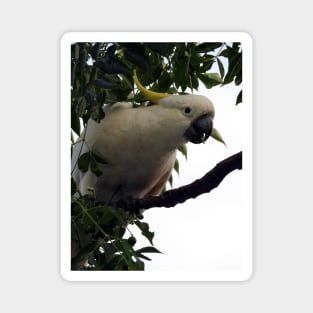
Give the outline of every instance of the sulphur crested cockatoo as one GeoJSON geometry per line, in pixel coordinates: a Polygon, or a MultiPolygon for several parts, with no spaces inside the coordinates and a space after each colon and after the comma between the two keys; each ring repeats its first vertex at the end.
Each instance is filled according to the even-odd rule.
{"type": "Polygon", "coordinates": [[[133,78],[139,89],[154,105],[133,108],[132,104],[124,102],[117,103],[105,110],[105,118],[98,123],[90,119],[86,128],[74,146],[72,158],[72,173],[78,189],[82,195],[93,193],[97,200],[104,202],[116,201],[125,196],[129,196],[136,199],[152,196],[159,195],[171,174],[175,162],[177,149],[187,142],[198,143],[204,142],[211,134],[213,128],[212,121],[214,117],[214,106],[208,98],[200,95],[172,95],[153,92],[144,88],[138,80],[135,73],[133,78]],[[77,167],[77,161],[80,156],[89,151],[93,151],[104,157],[107,162],[106,164],[98,164],[102,174],[97,177],[90,169],[84,173],[77,167]]]}

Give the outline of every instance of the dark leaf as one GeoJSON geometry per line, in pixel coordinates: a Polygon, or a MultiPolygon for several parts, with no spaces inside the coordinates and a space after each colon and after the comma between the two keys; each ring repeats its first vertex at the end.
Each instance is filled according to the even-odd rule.
{"type": "Polygon", "coordinates": [[[219,55],[220,56],[228,58],[229,57],[234,53],[232,49],[232,47],[228,46],[225,47],[227,48],[223,50],[219,55]]]}
{"type": "Polygon", "coordinates": [[[72,62],[71,67],[71,85],[73,88],[75,80],[75,76],[76,64],[73,64],[72,62]]]}
{"type": "Polygon", "coordinates": [[[103,206],[99,207],[101,213],[98,212],[98,221],[103,227],[107,226],[116,225],[117,220],[116,215],[115,209],[114,209],[111,207],[106,206],[103,206]]]}
{"type": "Polygon", "coordinates": [[[170,43],[146,43],[143,45],[151,50],[156,52],[163,56],[167,56],[170,52],[171,47],[170,43]]]}
{"type": "Polygon", "coordinates": [[[139,249],[134,252],[139,253],[163,253],[161,252],[157,249],[155,247],[149,246],[147,247],[146,247],[139,249]]]}
{"type": "Polygon", "coordinates": [[[98,58],[99,47],[100,43],[95,43],[90,50],[90,54],[93,59],[95,60],[99,59],[98,58]]]}
{"type": "Polygon", "coordinates": [[[88,170],[90,161],[91,161],[91,157],[90,152],[85,152],[87,153],[82,154],[79,158],[77,163],[78,167],[82,172],[86,172],[88,170]]]}
{"type": "Polygon", "coordinates": [[[79,57],[79,44],[75,44],[74,52],[74,56],[77,61],[79,57]]]}
{"type": "Polygon", "coordinates": [[[141,258],[148,261],[152,261],[150,260],[152,259],[140,253],[136,253],[136,256],[139,258],[141,258]]]}
{"type": "Polygon", "coordinates": [[[173,177],[171,174],[168,180],[169,183],[172,188],[173,186],[173,177]]]}
{"type": "Polygon", "coordinates": [[[230,83],[234,80],[235,76],[238,75],[242,68],[242,55],[241,53],[237,53],[229,57],[229,65],[228,70],[225,76],[224,81],[224,85],[230,83]]]}
{"type": "Polygon", "coordinates": [[[205,73],[210,70],[213,65],[215,61],[215,56],[209,55],[207,56],[203,59],[202,66],[199,67],[197,71],[199,73],[205,73]]]}
{"type": "Polygon", "coordinates": [[[96,261],[93,255],[90,255],[88,258],[88,265],[94,266],[96,263],[96,261]]]}
{"type": "Polygon", "coordinates": [[[217,43],[211,42],[210,43],[206,43],[198,44],[200,45],[196,46],[195,51],[198,52],[206,53],[207,52],[212,51],[220,47],[224,43],[217,43]]]}
{"type": "Polygon", "coordinates": [[[188,145],[184,144],[178,148],[178,151],[182,153],[185,157],[187,161],[187,146],[188,145]]]}
{"type": "Polygon", "coordinates": [[[95,86],[100,88],[109,89],[113,88],[117,86],[116,82],[114,82],[106,78],[102,77],[102,78],[92,81],[91,84],[95,86]]]}
{"type": "Polygon", "coordinates": [[[95,92],[92,90],[87,90],[87,91],[85,95],[85,100],[90,104],[94,104],[95,100],[95,92]]]}
{"type": "Polygon", "coordinates": [[[143,236],[144,235],[147,238],[152,245],[153,245],[153,243],[152,241],[154,236],[154,232],[152,232],[149,230],[149,226],[148,223],[143,222],[136,220],[135,223],[141,231],[143,236]]]}
{"type": "Polygon", "coordinates": [[[79,136],[80,136],[80,120],[74,108],[72,108],[71,113],[71,127],[75,133],[79,136]]]}
{"type": "Polygon", "coordinates": [[[194,68],[198,68],[199,66],[203,61],[203,57],[198,53],[194,50],[192,50],[190,58],[190,63],[194,68]]]}
{"type": "Polygon", "coordinates": [[[112,244],[110,243],[104,243],[102,246],[105,256],[106,261],[109,262],[113,257],[116,251],[112,244]]]}
{"type": "Polygon", "coordinates": [[[134,270],[139,270],[144,271],[145,267],[145,266],[144,262],[137,258],[136,257],[136,261],[134,270]]]}
{"type": "Polygon", "coordinates": [[[236,101],[236,105],[239,105],[237,104],[242,103],[242,90],[241,90],[238,95],[236,101]]]}
{"type": "Polygon", "coordinates": [[[173,70],[176,88],[177,88],[181,87],[183,92],[187,88],[188,76],[189,64],[189,60],[190,60],[188,52],[186,50],[186,46],[182,44],[178,46],[173,57],[173,70]]]}
{"type": "Polygon", "coordinates": [[[221,62],[219,58],[217,58],[217,61],[221,77],[223,79],[225,71],[224,72],[224,67],[222,62],[221,62]]]}
{"type": "Polygon", "coordinates": [[[142,51],[130,50],[126,50],[125,52],[124,50],[124,55],[127,60],[140,68],[145,71],[150,72],[151,72],[151,66],[149,58],[146,54],[144,50],[142,51]]]}
{"type": "Polygon", "coordinates": [[[101,107],[93,107],[91,113],[91,118],[95,121],[99,123],[100,123],[101,120],[105,117],[105,113],[101,107]]]}
{"type": "Polygon", "coordinates": [[[239,86],[241,84],[242,80],[242,70],[240,70],[237,75],[235,79],[235,85],[239,86]]]}
{"type": "Polygon", "coordinates": [[[241,44],[240,42],[233,42],[232,49],[236,52],[238,52],[240,50],[241,44]]]}
{"type": "Polygon", "coordinates": [[[99,167],[98,164],[94,158],[92,158],[90,162],[90,167],[92,172],[98,177],[102,175],[102,172],[99,167]]]}
{"type": "Polygon", "coordinates": [[[170,74],[166,71],[164,71],[159,78],[158,83],[159,91],[163,92],[167,92],[172,83],[172,79],[171,74],[170,74]]]}
{"type": "Polygon", "coordinates": [[[174,165],[174,169],[177,173],[178,175],[179,173],[179,162],[176,158],[174,165]]]}
{"type": "Polygon", "coordinates": [[[218,73],[207,73],[203,74],[199,74],[199,78],[203,83],[206,87],[207,88],[209,89],[213,87],[222,83],[222,79],[220,77],[218,73]]]}
{"type": "Polygon", "coordinates": [[[199,84],[197,76],[193,74],[192,74],[188,77],[190,77],[190,88],[193,89],[198,90],[199,84]]]}
{"type": "Polygon", "coordinates": [[[71,266],[72,270],[78,270],[83,268],[83,262],[89,254],[95,250],[96,250],[99,245],[98,242],[91,242],[91,243],[85,246],[79,251],[78,255],[71,259],[71,266]]]}
{"type": "Polygon", "coordinates": [[[84,47],[85,45],[84,43],[80,43],[79,46],[80,50],[79,48],[79,57],[78,62],[78,66],[82,71],[85,68],[86,64],[86,52],[84,47]]]}
{"type": "Polygon", "coordinates": [[[79,97],[77,103],[76,108],[76,112],[79,117],[82,117],[85,113],[87,109],[88,108],[90,107],[87,101],[86,102],[86,98],[82,96],[83,97],[79,97]]]}
{"type": "Polygon", "coordinates": [[[91,151],[92,155],[98,163],[104,164],[108,164],[107,160],[98,152],[92,151],[92,153],[91,151]]]}
{"type": "Polygon", "coordinates": [[[110,55],[114,55],[116,50],[116,46],[117,45],[114,44],[110,45],[107,49],[107,54],[110,55]]]}
{"type": "Polygon", "coordinates": [[[126,228],[122,226],[116,226],[114,229],[114,235],[119,238],[122,238],[124,235],[126,231],[126,228]]]}
{"type": "Polygon", "coordinates": [[[106,55],[105,57],[96,62],[95,61],[95,66],[99,68],[105,72],[109,74],[126,74],[130,73],[130,69],[121,61],[115,56],[110,55],[106,55]]]}

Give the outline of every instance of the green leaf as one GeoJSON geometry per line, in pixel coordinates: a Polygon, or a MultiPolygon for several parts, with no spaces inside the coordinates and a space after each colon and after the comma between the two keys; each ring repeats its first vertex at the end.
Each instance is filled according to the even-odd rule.
{"type": "Polygon", "coordinates": [[[88,170],[91,159],[91,157],[90,152],[87,152],[83,154],[79,157],[77,164],[78,164],[78,168],[83,172],[86,172],[88,170]]]}
{"type": "Polygon", "coordinates": [[[94,158],[92,158],[90,162],[90,166],[92,173],[93,173],[98,177],[102,175],[102,172],[99,167],[98,164],[94,158]]]}
{"type": "Polygon", "coordinates": [[[189,76],[190,80],[189,87],[192,89],[198,90],[199,84],[199,82],[197,77],[194,73],[189,76]]]}
{"type": "Polygon", "coordinates": [[[79,57],[79,45],[77,44],[75,44],[74,56],[77,61],[79,57]]]}
{"type": "Polygon", "coordinates": [[[219,85],[223,82],[219,74],[217,73],[207,73],[203,74],[199,74],[199,78],[203,83],[206,87],[207,88],[209,89],[217,85],[219,85]]]}
{"type": "Polygon", "coordinates": [[[229,58],[229,64],[228,71],[224,79],[224,85],[230,83],[234,80],[235,76],[238,75],[242,68],[242,53],[238,53],[231,55],[229,58]]]}
{"type": "Polygon", "coordinates": [[[146,253],[163,253],[159,251],[159,250],[152,246],[146,246],[148,247],[141,248],[135,251],[137,253],[141,253],[139,254],[146,253]]]}
{"type": "MultiPolygon", "coordinates": [[[[90,90],[90,89],[86,91],[84,99],[81,100],[85,100],[85,101],[90,104],[94,104],[95,100],[95,92],[94,90],[90,90]]],[[[81,106],[83,106],[84,103],[82,102],[81,106]]],[[[80,109],[80,111],[83,111],[83,109],[80,109]]]]}
{"type": "Polygon", "coordinates": [[[172,188],[173,185],[173,177],[171,174],[168,180],[169,183],[172,188]]]}
{"type": "Polygon", "coordinates": [[[105,116],[105,114],[102,108],[97,106],[96,106],[91,109],[91,118],[98,123],[100,123],[100,122],[105,116]]]}
{"type": "Polygon", "coordinates": [[[171,49],[172,44],[170,43],[145,43],[144,46],[148,48],[153,51],[154,51],[163,56],[168,56],[166,55],[170,54],[172,47],[171,49]]]}
{"type": "Polygon", "coordinates": [[[99,41],[98,43],[96,43],[91,47],[90,52],[91,57],[95,60],[99,59],[98,58],[98,56],[100,45],[99,41]]]}
{"type": "Polygon", "coordinates": [[[99,68],[105,72],[111,74],[128,74],[130,73],[130,69],[120,60],[115,56],[111,55],[105,55],[103,58],[96,62],[95,62],[94,66],[98,67],[99,68]]]}
{"type": "Polygon", "coordinates": [[[178,151],[182,153],[185,157],[186,161],[187,159],[187,146],[188,145],[184,144],[178,148],[178,151]]]}
{"type": "Polygon", "coordinates": [[[74,108],[72,108],[71,113],[71,127],[74,132],[79,136],[80,136],[80,120],[74,108]]]}
{"type": "Polygon", "coordinates": [[[106,78],[102,77],[102,78],[94,80],[91,84],[95,86],[100,88],[109,89],[113,88],[117,86],[116,82],[114,82],[106,78]]]}
{"type": "Polygon", "coordinates": [[[97,219],[98,219],[99,224],[106,226],[115,225],[117,220],[116,214],[116,210],[114,208],[107,206],[98,206],[99,210],[97,219]]]}
{"type": "Polygon", "coordinates": [[[221,59],[217,58],[217,61],[220,73],[221,78],[223,78],[225,73],[223,63],[219,60],[221,59]]]}
{"type": "Polygon", "coordinates": [[[205,73],[209,71],[213,65],[215,61],[215,56],[213,55],[207,55],[203,60],[203,65],[199,67],[199,69],[197,71],[198,74],[203,73],[205,73]]]}
{"type": "Polygon", "coordinates": [[[157,249],[155,247],[149,246],[150,247],[146,247],[136,250],[135,253],[137,257],[150,261],[151,261],[151,259],[143,254],[144,253],[163,253],[161,252],[157,249]]]}
{"type": "Polygon", "coordinates": [[[145,49],[138,49],[132,50],[128,49],[124,51],[124,55],[126,59],[143,70],[149,72],[151,71],[151,66],[149,58],[146,54],[144,50],[145,49]]]}
{"type": "Polygon", "coordinates": [[[93,158],[99,163],[104,164],[108,164],[107,160],[98,152],[94,151],[91,152],[93,158]]]}
{"type": "Polygon", "coordinates": [[[179,162],[176,158],[174,165],[174,169],[177,173],[178,175],[179,173],[179,162]]]}
{"type": "Polygon", "coordinates": [[[238,95],[236,101],[236,105],[239,105],[237,104],[242,103],[242,90],[241,90],[238,95]]]}
{"type": "Polygon", "coordinates": [[[208,78],[219,83],[222,83],[223,81],[218,73],[208,73],[206,74],[208,78]]]}
{"type": "Polygon", "coordinates": [[[136,261],[134,265],[133,270],[141,270],[143,271],[145,266],[144,261],[143,263],[140,259],[136,258],[136,261]]]}
{"type": "Polygon", "coordinates": [[[75,143],[74,134],[73,136],[73,131],[71,131],[71,143],[74,144],[75,143]]]}
{"type": "Polygon", "coordinates": [[[104,256],[105,254],[105,258],[106,262],[109,262],[113,257],[116,251],[114,247],[111,243],[103,243],[102,245],[104,256]]]}
{"type": "Polygon", "coordinates": [[[226,144],[223,139],[221,135],[220,134],[217,129],[213,128],[212,132],[210,136],[216,140],[222,143],[226,146],[226,144]]]}
{"type": "Polygon", "coordinates": [[[136,253],[136,256],[139,258],[141,258],[148,261],[151,261],[152,259],[142,254],[138,253],[136,253]]]}
{"type": "Polygon", "coordinates": [[[122,226],[116,226],[113,231],[114,231],[114,235],[117,237],[121,239],[124,235],[126,231],[126,228],[122,226]]]}
{"type": "Polygon", "coordinates": [[[78,255],[75,256],[71,261],[71,269],[74,270],[78,270],[83,268],[85,259],[86,261],[86,256],[87,256],[92,252],[96,250],[99,245],[99,243],[97,242],[92,242],[80,249],[78,255]]]}
{"type": "Polygon", "coordinates": [[[159,91],[163,92],[167,92],[172,83],[172,78],[171,74],[170,74],[166,71],[164,71],[161,75],[158,81],[158,83],[159,91]]]}
{"type": "Polygon", "coordinates": [[[241,84],[242,80],[242,71],[241,68],[237,75],[235,79],[235,85],[239,86],[241,84]]]}
{"type": "Polygon", "coordinates": [[[181,87],[184,92],[187,87],[188,72],[189,66],[189,62],[190,58],[188,53],[184,44],[180,44],[182,45],[177,46],[175,53],[172,60],[173,62],[173,70],[176,88],[177,88],[181,87]]]}
{"type": "Polygon", "coordinates": [[[152,241],[154,236],[154,232],[151,232],[149,229],[149,227],[148,223],[139,221],[140,220],[137,220],[134,222],[141,231],[143,236],[145,236],[153,246],[153,242],[152,241]]]}
{"type": "Polygon", "coordinates": [[[211,43],[202,43],[197,46],[196,45],[195,51],[198,52],[204,53],[207,52],[212,51],[220,47],[224,43],[209,42],[211,43]]]}

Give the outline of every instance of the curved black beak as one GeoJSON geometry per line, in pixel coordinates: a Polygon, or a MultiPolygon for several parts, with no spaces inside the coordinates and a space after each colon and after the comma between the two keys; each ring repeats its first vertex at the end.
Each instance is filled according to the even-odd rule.
{"type": "Polygon", "coordinates": [[[191,124],[189,128],[185,131],[184,135],[187,140],[191,142],[196,144],[201,143],[207,140],[207,138],[211,135],[213,127],[213,123],[212,119],[208,114],[201,116],[191,124]]]}

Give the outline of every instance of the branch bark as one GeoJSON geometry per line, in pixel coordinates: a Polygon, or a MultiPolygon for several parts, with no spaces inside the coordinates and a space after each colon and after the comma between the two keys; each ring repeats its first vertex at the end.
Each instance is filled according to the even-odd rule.
{"type": "Polygon", "coordinates": [[[183,186],[179,188],[170,190],[165,192],[159,196],[152,197],[141,199],[133,199],[129,202],[122,201],[122,203],[118,203],[118,206],[122,207],[127,210],[135,212],[143,209],[147,210],[153,207],[172,207],[179,203],[182,203],[189,199],[198,197],[200,194],[208,193],[219,185],[228,174],[237,169],[242,170],[242,151],[220,162],[211,170],[201,178],[196,180],[190,184],[183,186]]]}

